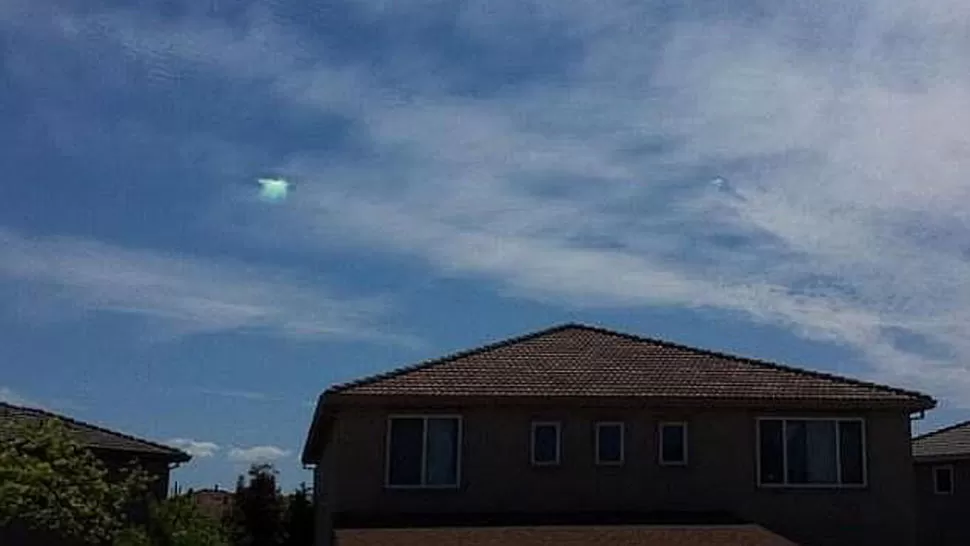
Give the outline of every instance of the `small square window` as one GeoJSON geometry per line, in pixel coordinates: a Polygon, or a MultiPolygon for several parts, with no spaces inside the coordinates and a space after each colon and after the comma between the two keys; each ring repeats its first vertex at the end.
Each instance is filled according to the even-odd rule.
{"type": "Polygon", "coordinates": [[[533,465],[540,466],[559,465],[561,456],[561,430],[560,423],[556,422],[533,422],[531,434],[531,461],[533,465]]]}
{"type": "Polygon", "coordinates": [[[954,486],[953,473],[953,467],[948,465],[948,466],[933,467],[934,493],[940,495],[948,495],[953,493],[954,486]]]}
{"type": "Polygon", "coordinates": [[[623,423],[615,422],[600,422],[595,425],[595,460],[597,465],[619,465],[623,463],[624,459],[624,445],[625,441],[624,434],[625,432],[623,423]]]}
{"type": "Polygon", "coordinates": [[[675,423],[661,423],[660,428],[660,439],[659,456],[661,465],[687,465],[687,423],[677,422],[675,423]]]}

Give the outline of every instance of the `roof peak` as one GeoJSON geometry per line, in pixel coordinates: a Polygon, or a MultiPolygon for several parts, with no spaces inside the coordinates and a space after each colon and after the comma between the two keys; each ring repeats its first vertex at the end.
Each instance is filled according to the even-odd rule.
{"type": "Polygon", "coordinates": [[[332,386],[326,390],[324,394],[335,394],[342,393],[357,387],[363,386],[452,362],[471,356],[478,355],[569,330],[579,330],[649,344],[702,356],[742,363],[775,370],[890,392],[904,396],[922,399],[925,403],[935,405],[935,400],[925,394],[914,391],[849,377],[776,363],[765,360],[696,347],[666,340],[613,330],[605,327],[572,321],[561,323],[541,329],[427,360],[332,386]]]}

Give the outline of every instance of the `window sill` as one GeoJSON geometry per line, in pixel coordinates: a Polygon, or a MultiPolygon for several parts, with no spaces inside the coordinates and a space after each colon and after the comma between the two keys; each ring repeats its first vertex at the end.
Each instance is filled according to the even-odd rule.
{"type": "Polygon", "coordinates": [[[384,484],[384,490],[403,491],[456,491],[460,489],[460,486],[456,484],[452,485],[394,485],[384,484]]]}
{"type": "Polygon", "coordinates": [[[531,467],[536,468],[557,468],[561,466],[561,464],[559,461],[551,462],[541,462],[531,461],[531,467]]]}
{"type": "Polygon", "coordinates": [[[604,467],[613,468],[620,467],[624,466],[624,461],[595,461],[595,466],[600,467],[604,467]]]}
{"type": "Polygon", "coordinates": [[[687,467],[689,462],[685,461],[660,461],[658,465],[665,467],[687,467]]]}
{"type": "Polygon", "coordinates": [[[868,484],[757,484],[758,489],[775,490],[863,490],[868,489],[868,484]]]}

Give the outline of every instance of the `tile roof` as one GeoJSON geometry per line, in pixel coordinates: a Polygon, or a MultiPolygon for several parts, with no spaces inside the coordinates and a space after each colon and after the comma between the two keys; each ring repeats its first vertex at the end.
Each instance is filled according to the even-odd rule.
{"type": "Polygon", "coordinates": [[[927,395],[868,382],[756,360],[578,324],[566,324],[330,388],[324,395],[355,396],[369,395],[442,396],[643,397],[681,399],[852,401],[877,404],[882,403],[920,409],[931,409],[936,402],[927,395]]]}
{"type": "Polygon", "coordinates": [[[0,401],[0,419],[27,422],[53,418],[63,423],[71,434],[84,446],[94,450],[117,451],[141,455],[158,456],[174,462],[186,462],[191,458],[188,454],[180,450],[160,444],[121,433],[39,409],[17,406],[0,401]]]}
{"type": "Polygon", "coordinates": [[[917,459],[925,458],[970,457],[970,421],[953,425],[915,437],[912,441],[912,453],[917,459]]]}
{"type": "Polygon", "coordinates": [[[345,529],[336,531],[336,546],[573,546],[798,546],[793,542],[755,525],[731,526],[690,526],[676,527],[654,526],[590,526],[532,527],[441,528],[379,529],[345,529]]]}

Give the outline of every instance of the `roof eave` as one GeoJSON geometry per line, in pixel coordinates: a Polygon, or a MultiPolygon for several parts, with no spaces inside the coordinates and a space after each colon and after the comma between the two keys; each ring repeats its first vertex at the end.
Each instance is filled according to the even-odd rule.
{"type": "Polygon", "coordinates": [[[169,453],[154,451],[146,451],[134,449],[118,448],[103,446],[95,446],[89,445],[85,448],[97,453],[123,454],[138,458],[149,459],[157,459],[169,462],[182,464],[190,461],[192,457],[189,454],[179,450],[174,450],[169,453]]]}
{"type": "Polygon", "coordinates": [[[601,395],[578,396],[572,395],[481,395],[447,394],[368,394],[343,392],[328,394],[326,403],[329,408],[340,406],[368,406],[389,404],[418,405],[454,405],[463,406],[528,405],[556,403],[588,405],[621,406],[698,406],[793,409],[810,407],[824,409],[897,410],[911,413],[933,409],[937,402],[930,397],[917,397],[906,399],[845,399],[808,397],[802,398],[724,397],[623,396],[601,395]]]}
{"type": "Polygon", "coordinates": [[[328,415],[328,407],[332,405],[331,396],[327,392],[323,392],[318,398],[314,413],[313,418],[309,427],[301,456],[301,463],[304,465],[312,465],[317,464],[320,458],[326,436],[325,429],[327,425],[328,415]]]}

